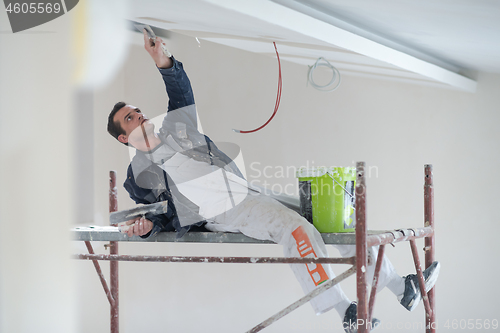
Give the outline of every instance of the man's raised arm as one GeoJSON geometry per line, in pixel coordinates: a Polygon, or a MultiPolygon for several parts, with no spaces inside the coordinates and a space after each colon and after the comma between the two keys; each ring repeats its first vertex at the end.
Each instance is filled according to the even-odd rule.
{"type": "Polygon", "coordinates": [[[183,64],[173,57],[169,57],[163,52],[162,44],[165,45],[162,39],[157,36],[155,42],[149,38],[145,30],[144,31],[144,46],[147,51],[155,62],[163,78],[166,88],[167,94],[169,98],[168,111],[177,109],[194,104],[194,97],[191,85],[189,79],[183,69],[183,64]]]}

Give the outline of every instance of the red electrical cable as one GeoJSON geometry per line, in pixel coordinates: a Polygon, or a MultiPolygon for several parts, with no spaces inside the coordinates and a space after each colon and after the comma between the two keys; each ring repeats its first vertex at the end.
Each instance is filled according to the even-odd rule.
{"type": "Polygon", "coordinates": [[[247,131],[233,129],[233,131],[237,132],[238,133],[250,133],[255,132],[263,128],[273,119],[276,114],[279,107],[281,96],[282,83],[281,68],[280,60],[275,41],[273,42],[276,52],[278,61],[279,69],[279,74],[278,85],[277,96],[274,111],[270,118],[261,126],[253,130],[247,131]]]}

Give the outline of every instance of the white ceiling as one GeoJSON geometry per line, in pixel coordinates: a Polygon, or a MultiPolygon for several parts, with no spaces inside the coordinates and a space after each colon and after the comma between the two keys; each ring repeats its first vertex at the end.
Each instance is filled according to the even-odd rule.
{"type": "Polygon", "coordinates": [[[355,0],[300,0],[298,1],[276,1],[290,4],[296,2],[323,12],[367,31],[442,59],[463,68],[487,72],[500,73],[500,0],[355,0]]]}
{"type": "Polygon", "coordinates": [[[287,0],[132,0],[132,10],[129,19],[198,38],[202,44],[204,40],[275,57],[272,41],[276,41],[281,59],[305,65],[313,65],[319,56],[326,58],[339,69],[342,75],[354,75],[454,88],[471,92],[475,90],[474,76],[476,71],[500,73],[500,0],[287,0]]]}

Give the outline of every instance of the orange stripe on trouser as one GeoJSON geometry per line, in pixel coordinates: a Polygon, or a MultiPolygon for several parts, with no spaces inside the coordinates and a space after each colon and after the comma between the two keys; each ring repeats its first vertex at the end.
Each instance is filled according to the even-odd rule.
{"type": "MultiPolygon", "coordinates": [[[[313,248],[310,240],[302,225],[292,232],[292,234],[295,240],[297,245],[297,249],[301,257],[309,257],[316,258],[317,256],[313,248]]],[[[320,284],[329,279],[329,278],[321,264],[316,264],[312,263],[310,264],[306,264],[307,269],[316,287],[320,284]]]]}

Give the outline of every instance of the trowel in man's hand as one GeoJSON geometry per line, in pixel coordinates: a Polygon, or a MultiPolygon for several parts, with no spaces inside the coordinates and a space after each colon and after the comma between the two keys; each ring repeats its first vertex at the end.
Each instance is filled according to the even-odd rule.
{"type": "MultiPolygon", "coordinates": [[[[152,45],[153,46],[154,46],[156,42],[156,36],[154,32],[150,26],[148,25],[138,24],[134,24],[135,27],[141,32],[143,32],[145,29],[152,45]]],[[[164,44],[161,44],[162,49],[165,55],[170,58],[172,55],[168,50],[164,44]]]]}

